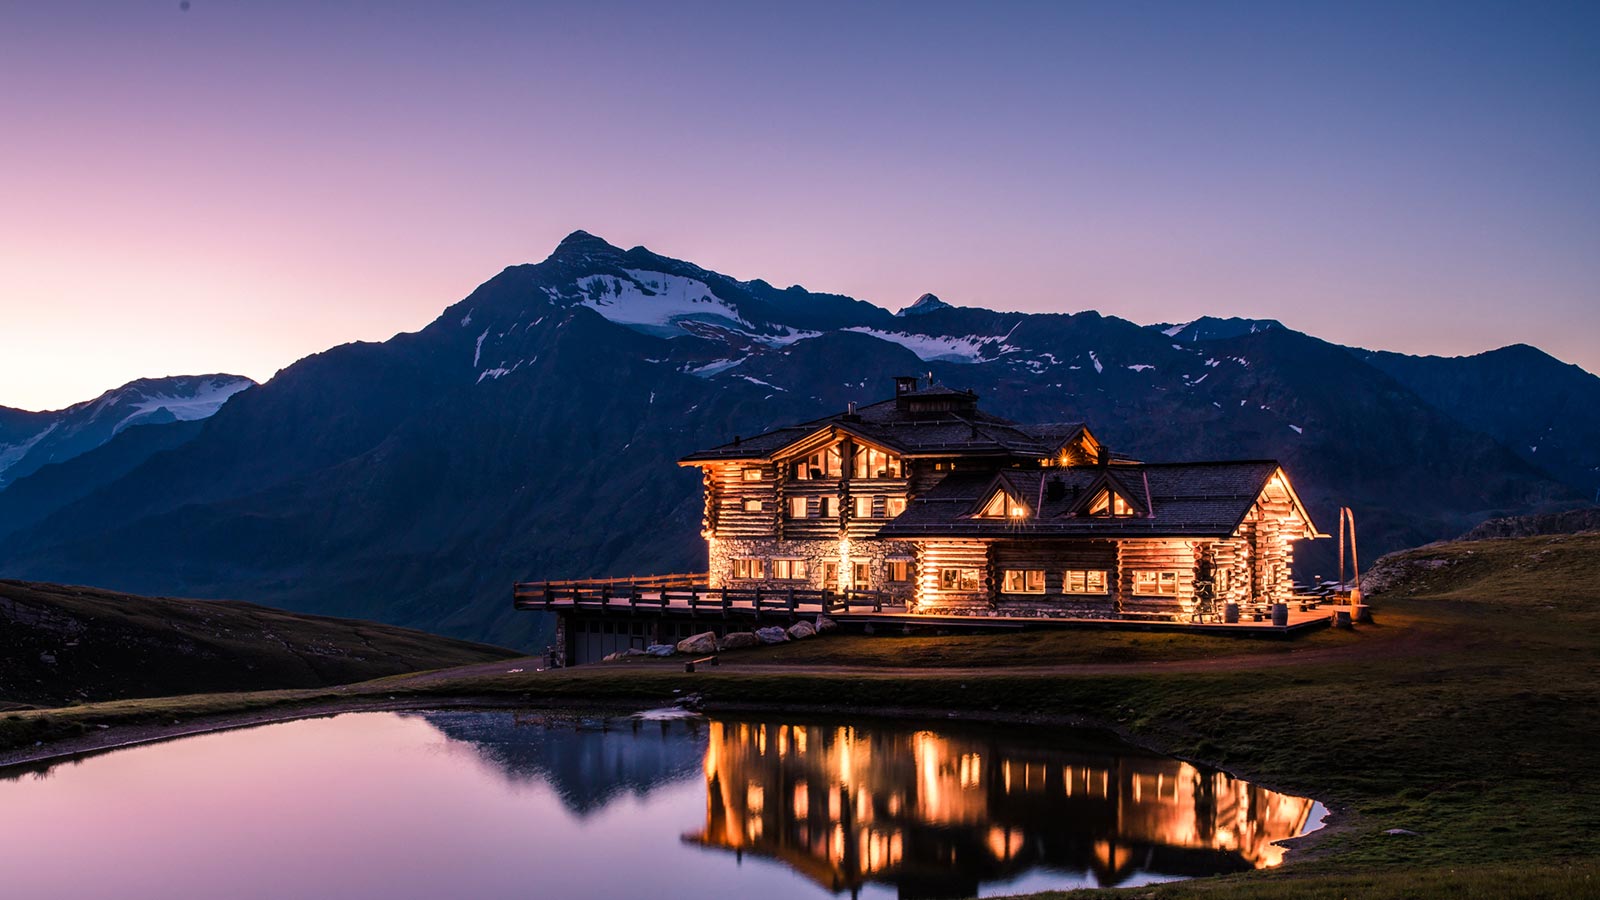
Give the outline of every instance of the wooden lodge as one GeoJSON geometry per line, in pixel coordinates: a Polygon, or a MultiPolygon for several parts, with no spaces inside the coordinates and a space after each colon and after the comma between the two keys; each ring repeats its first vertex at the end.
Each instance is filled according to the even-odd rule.
{"type": "Polygon", "coordinates": [[[562,611],[557,644],[571,662],[589,661],[614,650],[675,639],[691,630],[735,630],[715,623],[829,614],[842,621],[996,626],[1065,621],[1157,627],[1207,627],[1272,621],[1271,627],[1294,628],[1319,616],[1283,614],[1296,599],[1291,576],[1294,542],[1320,536],[1281,466],[1272,459],[1150,464],[1115,454],[1082,423],[1021,424],[984,412],[975,394],[901,377],[891,399],[688,455],[679,464],[701,469],[704,485],[703,535],[709,548],[707,572],[655,578],[518,584],[518,608],[562,611]]]}

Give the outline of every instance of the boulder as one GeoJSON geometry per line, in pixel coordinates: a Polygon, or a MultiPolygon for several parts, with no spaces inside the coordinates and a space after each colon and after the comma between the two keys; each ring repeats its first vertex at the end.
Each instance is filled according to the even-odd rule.
{"type": "Polygon", "coordinates": [[[669,657],[675,655],[676,651],[676,646],[669,644],[655,644],[646,648],[645,653],[650,656],[655,657],[669,657]]]}
{"type": "Polygon", "coordinates": [[[818,614],[814,625],[816,633],[821,634],[836,630],[838,626],[834,620],[824,615],[818,614]]]}
{"type": "Polygon", "coordinates": [[[790,639],[786,630],[781,626],[772,626],[758,629],[755,633],[760,643],[769,645],[786,642],[790,639]]]}
{"type": "Polygon", "coordinates": [[[718,645],[717,637],[714,632],[706,632],[693,635],[678,642],[676,648],[679,653],[689,655],[702,655],[716,652],[718,645]]]}
{"type": "Polygon", "coordinates": [[[804,621],[800,621],[790,626],[787,630],[788,637],[792,640],[802,640],[816,636],[817,632],[815,628],[811,623],[804,621]]]}
{"type": "Polygon", "coordinates": [[[733,632],[724,636],[718,643],[718,649],[723,651],[747,648],[760,645],[761,641],[755,633],[749,632],[733,632]]]}
{"type": "Polygon", "coordinates": [[[602,661],[612,661],[634,657],[641,657],[647,655],[647,650],[631,647],[608,654],[603,657],[602,661]]]}

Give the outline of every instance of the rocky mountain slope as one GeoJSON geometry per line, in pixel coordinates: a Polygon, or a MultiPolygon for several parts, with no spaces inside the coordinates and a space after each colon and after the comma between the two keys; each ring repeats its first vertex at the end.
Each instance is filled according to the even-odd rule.
{"type": "MultiPolygon", "coordinates": [[[[1508,438],[1452,411],[1448,396],[1410,386],[1451,376],[1432,362],[1405,371],[1269,321],[1210,319],[1184,325],[1144,326],[1096,313],[1022,314],[952,306],[926,296],[899,315],[853,298],[730,278],[695,265],[575,232],[542,263],[507,267],[422,330],[381,343],[347,344],[307,358],[226,404],[195,436],[72,498],[40,489],[33,520],[0,540],[0,573],[148,592],[238,597],[296,609],[372,618],[505,643],[538,643],[540,617],[510,612],[509,587],[514,579],[691,570],[703,565],[698,479],[672,462],[688,451],[887,396],[892,376],[918,372],[979,393],[986,409],[1026,421],[1084,420],[1122,452],[1152,460],[1271,457],[1284,461],[1321,527],[1331,530],[1341,503],[1358,510],[1364,552],[1377,553],[1460,533],[1486,517],[1571,506],[1595,491],[1583,468],[1600,464],[1600,451],[1573,449],[1575,465],[1554,470],[1508,446],[1508,438]]],[[[1331,542],[1314,542],[1300,554],[1305,576],[1330,572],[1331,542]]]]}

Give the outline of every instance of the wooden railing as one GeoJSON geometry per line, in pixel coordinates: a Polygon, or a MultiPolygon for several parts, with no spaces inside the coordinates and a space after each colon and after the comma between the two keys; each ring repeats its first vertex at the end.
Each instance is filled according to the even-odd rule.
{"type": "Polygon", "coordinates": [[[904,600],[884,592],[859,590],[834,591],[803,588],[711,588],[702,574],[516,583],[513,596],[516,608],[526,610],[569,608],[603,610],[677,611],[750,615],[772,614],[876,612],[906,612],[904,600]]]}

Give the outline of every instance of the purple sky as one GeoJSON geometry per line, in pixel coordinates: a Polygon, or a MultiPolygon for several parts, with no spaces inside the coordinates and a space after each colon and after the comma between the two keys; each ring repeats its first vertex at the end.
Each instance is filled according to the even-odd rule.
{"type": "Polygon", "coordinates": [[[1009,4],[805,4],[790,12],[731,4],[302,4],[178,1],[95,5],[49,2],[0,4],[0,405],[58,408],[139,376],[228,370],[262,379],[311,351],[416,329],[505,265],[542,259],[566,232],[579,228],[743,277],[845,293],[896,309],[928,290],[956,304],[1039,311],[1098,310],[1140,322],[1183,321],[1203,314],[1271,317],[1331,340],[1405,352],[1459,354],[1525,341],[1596,372],[1600,360],[1600,4],[1009,4]]]}

